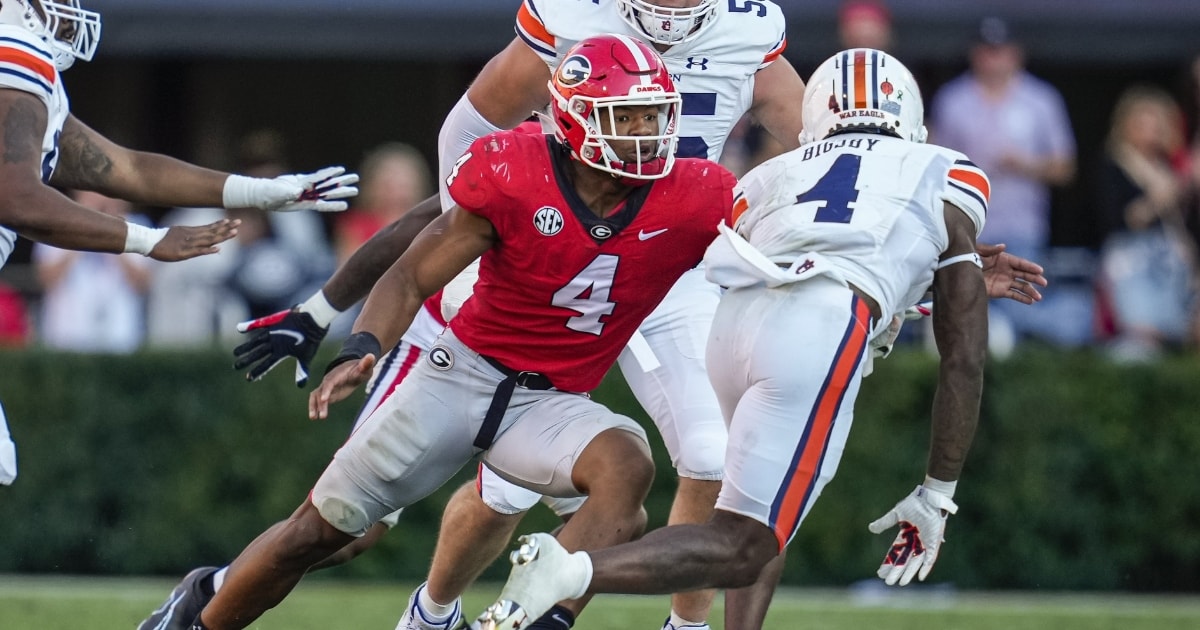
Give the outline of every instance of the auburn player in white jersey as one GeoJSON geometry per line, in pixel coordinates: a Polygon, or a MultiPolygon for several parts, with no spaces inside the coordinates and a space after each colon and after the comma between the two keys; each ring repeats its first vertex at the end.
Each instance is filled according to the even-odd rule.
{"type": "MultiPolygon", "coordinates": [[[[161,229],[147,228],[79,205],[58,190],[67,189],[88,190],[142,204],[162,206],[201,206],[256,207],[272,210],[342,210],[347,206],[341,199],[357,193],[350,185],[355,176],[340,176],[341,169],[325,170],[311,176],[290,175],[271,180],[241,177],[206,169],[164,156],[120,147],[73,117],[61,76],[77,59],[90,60],[98,47],[101,23],[99,13],[82,9],[76,0],[3,0],[0,4],[0,116],[4,159],[0,169],[0,266],[11,256],[17,235],[61,248],[114,253],[135,252],[163,261],[176,261],[216,252],[218,244],[236,235],[237,221],[224,219],[205,226],[179,226],[161,229]]],[[[4,455],[12,449],[0,416],[0,480],[15,478],[15,460],[4,455]]]]}
{"type": "Polygon", "coordinates": [[[729,426],[726,478],[712,520],[700,526],[659,528],[637,541],[591,552],[568,553],[547,534],[533,534],[512,556],[514,568],[501,599],[479,618],[481,628],[521,629],[559,599],[600,592],[663,593],[706,587],[739,587],[754,582],[762,567],[786,546],[837,467],[849,431],[871,339],[885,332],[888,320],[932,288],[934,333],[942,363],[933,406],[931,445],[924,482],[868,529],[877,534],[899,524],[901,530],[877,573],[889,585],[925,578],[936,560],[947,517],[957,509],[952,498],[978,419],[987,337],[987,291],[975,242],[985,220],[989,190],[987,177],[961,153],[925,144],[922,98],[910,73],[895,58],[878,50],[852,49],[833,56],[814,71],[803,106],[806,144],[753,169],[739,182],[732,229],[725,227],[705,256],[708,278],[726,287],[714,320],[708,348],[710,376],[729,426]]]}

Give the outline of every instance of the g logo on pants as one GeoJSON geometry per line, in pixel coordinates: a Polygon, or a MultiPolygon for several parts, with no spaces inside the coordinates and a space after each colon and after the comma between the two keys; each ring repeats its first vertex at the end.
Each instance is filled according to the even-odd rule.
{"type": "Polygon", "coordinates": [[[444,346],[438,345],[431,349],[428,355],[427,359],[433,368],[440,371],[448,371],[454,366],[454,357],[450,350],[444,346]]]}

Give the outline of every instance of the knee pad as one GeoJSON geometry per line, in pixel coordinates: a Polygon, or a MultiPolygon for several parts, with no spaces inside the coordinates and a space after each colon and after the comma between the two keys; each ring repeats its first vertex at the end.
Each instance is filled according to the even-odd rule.
{"type": "Polygon", "coordinates": [[[374,522],[360,506],[336,497],[327,495],[318,495],[315,491],[311,499],[321,516],[331,525],[342,532],[358,537],[362,537],[374,522]]]}
{"type": "Polygon", "coordinates": [[[686,435],[682,436],[679,451],[674,459],[674,463],[678,476],[703,481],[721,481],[724,477],[724,463],[727,439],[727,433],[723,424],[704,423],[706,424],[691,426],[686,435]]]}

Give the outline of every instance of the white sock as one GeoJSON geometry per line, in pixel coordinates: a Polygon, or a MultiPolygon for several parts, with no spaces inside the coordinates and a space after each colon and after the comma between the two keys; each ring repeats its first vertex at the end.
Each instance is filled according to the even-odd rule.
{"type": "Polygon", "coordinates": [[[672,608],[670,615],[669,622],[675,629],[695,626],[705,626],[707,625],[705,621],[694,621],[682,618],[672,608]]]}
{"type": "Polygon", "coordinates": [[[215,593],[219,591],[222,586],[228,570],[228,566],[220,568],[212,577],[213,591],[215,593]]]}
{"type": "Polygon", "coordinates": [[[428,594],[428,589],[426,584],[422,584],[418,592],[417,603],[420,609],[425,615],[428,621],[434,622],[443,621],[448,618],[455,608],[453,600],[450,604],[441,604],[433,600],[428,594]]]}

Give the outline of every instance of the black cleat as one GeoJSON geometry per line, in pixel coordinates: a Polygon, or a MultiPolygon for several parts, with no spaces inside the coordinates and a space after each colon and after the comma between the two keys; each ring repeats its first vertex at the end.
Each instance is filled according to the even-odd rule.
{"type": "Polygon", "coordinates": [[[218,571],[218,567],[200,567],[189,572],[172,591],[166,601],[138,626],[136,630],[190,630],[192,622],[212,598],[214,594],[211,589],[202,588],[202,581],[218,571]]]}

